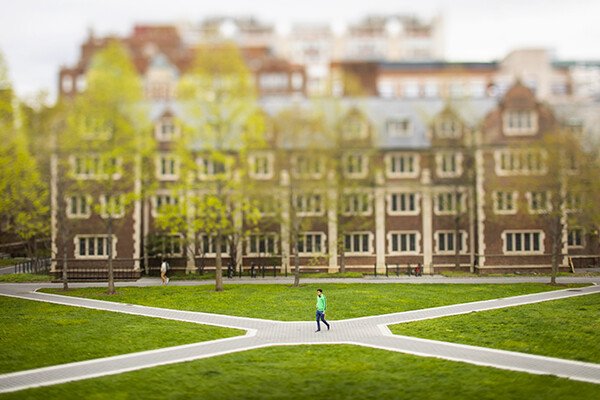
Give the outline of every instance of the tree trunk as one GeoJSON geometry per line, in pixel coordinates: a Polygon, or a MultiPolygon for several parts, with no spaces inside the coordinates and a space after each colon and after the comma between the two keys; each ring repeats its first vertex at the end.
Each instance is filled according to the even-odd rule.
{"type": "Polygon", "coordinates": [[[216,242],[215,244],[216,248],[216,263],[215,290],[218,292],[223,291],[222,264],[221,246],[222,238],[221,229],[217,229],[216,242]]]}
{"type": "Polygon", "coordinates": [[[113,245],[112,240],[112,218],[110,212],[108,214],[107,226],[108,236],[107,240],[108,248],[108,294],[111,295],[115,294],[114,277],[113,258],[112,249],[113,245]]]}
{"type": "Polygon", "coordinates": [[[294,258],[295,266],[294,283],[294,287],[300,287],[300,277],[299,254],[299,225],[297,215],[294,209],[293,221],[294,237],[294,258]]]}
{"type": "Polygon", "coordinates": [[[561,225],[560,220],[560,216],[557,216],[554,221],[555,225],[554,228],[554,232],[552,232],[552,257],[551,280],[550,284],[555,285],[556,283],[556,279],[558,271],[558,262],[559,250],[561,241],[560,238],[562,233],[560,227],[561,225]]]}
{"type": "Polygon", "coordinates": [[[340,246],[340,273],[343,274],[346,272],[345,267],[345,243],[342,243],[342,246],[340,246]]]}
{"type": "Polygon", "coordinates": [[[63,290],[68,290],[68,273],[67,267],[68,269],[67,261],[68,257],[67,256],[67,242],[66,237],[64,231],[62,231],[62,240],[63,262],[62,276],[63,286],[63,290]]]}

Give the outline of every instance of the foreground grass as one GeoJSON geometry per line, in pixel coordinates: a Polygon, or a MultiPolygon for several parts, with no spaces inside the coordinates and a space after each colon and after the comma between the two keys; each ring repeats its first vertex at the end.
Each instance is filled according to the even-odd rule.
{"type": "Polygon", "coordinates": [[[238,330],[137,316],[51,304],[0,296],[0,344],[2,348],[0,355],[0,373],[4,373],[27,369],[154,349],[222,338],[244,334],[238,330]]]}
{"type": "MultiPolygon", "coordinates": [[[[253,285],[243,284],[225,285],[224,292],[214,292],[214,285],[184,286],[128,287],[118,288],[119,294],[108,296],[102,294],[103,289],[97,288],[78,289],[66,293],[67,295],[167,308],[223,314],[256,318],[290,321],[313,319],[316,300],[316,288],[323,289],[328,301],[327,318],[336,320],[382,314],[497,298],[555,290],[557,287],[536,283],[510,284],[367,284],[322,283],[304,285],[298,288],[277,284],[253,285]]],[[[44,291],[56,293],[57,289],[44,289],[44,291]]]]}
{"type": "Polygon", "coordinates": [[[42,398],[47,399],[79,399],[83,398],[104,399],[176,399],[199,398],[222,399],[420,399],[476,399],[566,399],[599,398],[600,386],[547,376],[534,375],[429,358],[423,358],[380,350],[346,345],[279,347],[259,349],[173,365],[164,366],[106,377],[1,395],[0,399],[42,398]]]}
{"type": "Polygon", "coordinates": [[[0,275],[0,282],[20,283],[31,282],[51,282],[53,278],[50,274],[39,274],[21,273],[19,274],[10,274],[0,275]]]}
{"type": "Polygon", "coordinates": [[[600,342],[597,337],[600,330],[600,294],[593,294],[584,296],[501,309],[456,316],[452,316],[426,321],[420,321],[390,326],[391,331],[396,334],[502,349],[596,363],[600,363],[600,342]]]}

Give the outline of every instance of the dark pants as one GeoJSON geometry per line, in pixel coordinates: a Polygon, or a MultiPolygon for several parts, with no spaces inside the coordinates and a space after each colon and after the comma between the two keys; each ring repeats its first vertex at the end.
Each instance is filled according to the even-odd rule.
{"type": "Polygon", "coordinates": [[[325,321],[324,313],[326,312],[322,311],[318,311],[317,309],[316,314],[316,319],[318,330],[320,330],[320,320],[329,328],[330,325],[325,321]]]}

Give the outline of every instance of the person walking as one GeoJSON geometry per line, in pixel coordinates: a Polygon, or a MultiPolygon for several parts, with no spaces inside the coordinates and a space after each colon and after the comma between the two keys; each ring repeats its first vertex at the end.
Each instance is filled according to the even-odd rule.
{"type": "Polygon", "coordinates": [[[316,314],[317,330],[314,332],[320,332],[320,320],[326,325],[328,330],[330,330],[330,325],[325,319],[325,313],[327,305],[326,298],[321,289],[317,289],[317,293],[316,314]]]}
{"type": "Polygon", "coordinates": [[[165,258],[163,256],[162,260],[161,267],[160,267],[162,283],[166,285],[169,281],[169,279],[166,275],[168,268],[168,264],[165,258]]]}

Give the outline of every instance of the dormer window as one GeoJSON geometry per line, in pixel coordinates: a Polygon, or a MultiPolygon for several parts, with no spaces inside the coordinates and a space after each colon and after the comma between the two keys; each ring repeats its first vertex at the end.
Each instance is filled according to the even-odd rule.
{"type": "Polygon", "coordinates": [[[173,119],[171,118],[163,118],[156,124],[155,131],[155,136],[158,141],[170,141],[176,136],[177,132],[177,128],[173,119]]]}
{"type": "Polygon", "coordinates": [[[504,133],[509,136],[530,135],[534,135],[538,129],[538,124],[537,113],[532,110],[509,110],[505,111],[503,119],[504,133]]]}
{"type": "Polygon", "coordinates": [[[346,122],[344,128],[344,137],[347,139],[363,139],[367,137],[368,132],[368,128],[367,124],[364,120],[357,116],[351,116],[346,122]]]}
{"type": "Polygon", "coordinates": [[[439,121],[437,131],[438,137],[443,138],[458,138],[460,135],[460,125],[456,119],[452,118],[444,118],[439,121]]]}
{"type": "Polygon", "coordinates": [[[388,119],[386,123],[386,131],[388,136],[393,137],[404,137],[412,135],[412,127],[409,119],[388,119]]]}

